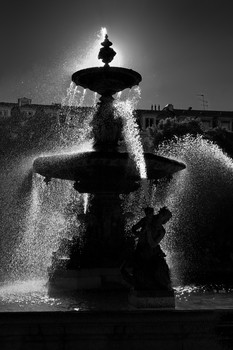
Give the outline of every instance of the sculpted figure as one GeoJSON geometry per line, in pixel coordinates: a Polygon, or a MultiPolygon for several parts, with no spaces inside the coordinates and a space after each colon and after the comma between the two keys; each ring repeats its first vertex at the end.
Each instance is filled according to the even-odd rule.
{"type": "Polygon", "coordinates": [[[122,274],[126,281],[132,285],[137,290],[154,289],[171,291],[171,283],[169,269],[165,259],[165,254],[162,250],[159,244],[165,235],[165,229],[163,226],[172,216],[171,212],[165,207],[161,208],[157,215],[154,214],[154,209],[148,206],[145,210],[145,216],[136,224],[132,228],[132,232],[138,240],[137,245],[132,260],[133,275],[129,274],[126,268],[127,262],[124,262],[121,268],[122,274]]]}

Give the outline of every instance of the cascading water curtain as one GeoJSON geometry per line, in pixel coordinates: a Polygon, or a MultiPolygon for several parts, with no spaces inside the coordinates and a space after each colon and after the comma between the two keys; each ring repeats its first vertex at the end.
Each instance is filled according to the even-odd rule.
{"type": "Polygon", "coordinates": [[[132,98],[127,98],[125,102],[118,99],[114,102],[114,106],[116,111],[116,118],[121,117],[123,121],[123,133],[127,149],[130,154],[135,161],[137,167],[139,171],[141,179],[146,179],[147,177],[146,165],[144,157],[143,148],[141,140],[139,131],[139,127],[135,119],[134,112],[140,98],[141,92],[139,86],[133,90],[132,98]]]}
{"type": "Polygon", "coordinates": [[[39,175],[35,174],[33,177],[33,183],[31,192],[27,199],[28,209],[25,213],[24,222],[24,230],[22,237],[14,254],[13,267],[13,272],[14,278],[23,280],[41,278],[47,278],[47,269],[51,262],[52,253],[58,249],[61,239],[63,238],[72,239],[70,227],[75,225],[78,231],[77,211],[67,210],[68,206],[72,207],[72,201],[81,202],[81,196],[74,190],[71,182],[58,180],[52,180],[48,186],[44,183],[43,178],[39,175]]]}
{"type": "Polygon", "coordinates": [[[125,230],[130,232],[131,226],[138,221],[145,206],[150,205],[151,200],[149,195],[148,186],[146,163],[144,157],[144,152],[139,130],[139,127],[135,118],[134,112],[136,108],[139,101],[141,95],[141,91],[139,87],[131,89],[126,100],[121,100],[122,95],[120,92],[117,96],[115,103],[114,101],[115,113],[115,117],[121,117],[123,121],[123,135],[127,150],[135,162],[141,178],[141,187],[137,191],[130,194],[126,196],[121,196],[124,198],[124,202],[123,206],[127,221],[125,230]]]}
{"type": "Polygon", "coordinates": [[[171,220],[166,224],[166,236],[162,243],[163,247],[167,254],[170,261],[170,265],[178,282],[181,283],[185,282],[187,276],[194,274],[194,271],[200,271],[204,269],[204,266],[208,266],[207,258],[215,260],[223,247],[226,256],[231,240],[230,238],[233,226],[231,216],[233,201],[233,161],[215,144],[203,138],[201,135],[196,137],[189,135],[163,144],[158,148],[158,155],[165,156],[186,163],[186,169],[176,174],[169,184],[161,183],[155,190],[156,201],[158,206],[167,205],[172,212],[173,216],[171,220]]]}

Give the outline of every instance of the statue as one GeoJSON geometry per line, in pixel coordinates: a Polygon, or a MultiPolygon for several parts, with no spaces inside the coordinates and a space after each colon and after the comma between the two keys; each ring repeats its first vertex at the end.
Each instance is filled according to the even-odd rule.
{"type": "Polygon", "coordinates": [[[136,247],[131,260],[123,262],[121,269],[122,277],[136,290],[152,290],[165,291],[169,292],[172,291],[169,269],[165,259],[165,254],[162,250],[159,244],[165,235],[165,230],[164,226],[172,216],[172,215],[169,209],[165,207],[161,208],[157,215],[154,214],[154,209],[148,206],[145,210],[145,216],[136,224],[132,228],[133,235],[138,239],[136,247]],[[127,264],[132,265],[132,274],[129,273],[126,268],[127,264]]]}

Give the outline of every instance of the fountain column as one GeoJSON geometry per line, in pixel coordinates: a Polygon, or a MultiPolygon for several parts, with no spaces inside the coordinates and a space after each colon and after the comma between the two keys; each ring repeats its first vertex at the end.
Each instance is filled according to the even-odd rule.
{"type": "MultiPolygon", "coordinates": [[[[122,188],[122,183],[120,190],[114,184],[114,180],[116,170],[114,163],[118,163],[118,151],[119,141],[122,137],[122,130],[123,124],[121,119],[115,116],[113,104],[114,99],[111,94],[106,94],[101,96],[100,101],[92,122],[94,143],[94,148],[99,156],[104,155],[107,159],[108,165],[108,176],[106,173],[102,174],[100,169],[96,171],[92,184],[88,183],[84,185],[89,189],[91,196],[89,200],[88,211],[85,218],[85,235],[83,239],[80,258],[80,267],[96,268],[101,267],[107,268],[114,267],[119,267],[123,260],[126,256],[126,252],[130,250],[129,241],[125,236],[125,219],[122,208],[122,201],[120,198],[120,193],[127,193],[138,188],[138,184],[135,183],[129,187],[122,188]],[[112,164],[112,172],[110,169],[112,164]]],[[[76,182],[74,188],[80,192],[85,192],[83,180],[81,183],[76,182]]],[[[69,267],[74,268],[77,260],[74,253],[71,257],[69,267]]]]}

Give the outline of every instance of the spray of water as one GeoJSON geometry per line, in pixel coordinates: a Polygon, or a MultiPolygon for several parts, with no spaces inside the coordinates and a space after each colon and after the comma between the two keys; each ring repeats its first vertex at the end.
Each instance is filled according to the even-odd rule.
{"type": "MultiPolygon", "coordinates": [[[[232,225],[231,216],[231,208],[233,204],[233,161],[215,144],[206,140],[201,136],[195,137],[188,135],[183,138],[161,145],[158,151],[159,155],[170,157],[185,162],[187,168],[181,172],[177,174],[169,184],[162,184],[154,190],[154,197],[158,207],[167,205],[174,215],[167,225],[167,234],[163,244],[177,279],[181,282],[187,275],[191,275],[195,273],[199,274],[202,269],[209,268],[214,255],[216,259],[223,243],[230,247],[230,233],[232,225]],[[225,235],[224,239],[220,241],[220,237],[225,235]]],[[[227,255],[228,248],[225,246],[225,255],[227,255]]]]}
{"type": "Polygon", "coordinates": [[[84,213],[85,215],[87,213],[89,198],[89,194],[88,193],[84,193],[83,195],[83,199],[84,213]]]}
{"type": "Polygon", "coordinates": [[[24,214],[24,231],[21,239],[14,254],[14,258],[12,265],[14,278],[24,280],[41,278],[46,279],[48,266],[51,265],[51,259],[53,252],[56,252],[60,245],[60,242],[62,238],[72,239],[74,231],[78,232],[79,224],[76,217],[76,213],[73,209],[75,202],[80,202],[81,196],[72,188],[72,183],[59,180],[53,180],[47,187],[42,177],[35,174],[33,180],[33,184],[31,193],[28,199],[28,209],[24,214]]]}
{"type": "Polygon", "coordinates": [[[96,91],[93,95],[93,99],[92,106],[95,107],[96,105],[97,99],[97,95],[96,91]]]}
{"type": "Polygon", "coordinates": [[[70,92],[67,97],[68,97],[68,106],[70,107],[74,105],[74,101],[76,96],[77,90],[77,86],[74,85],[74,83],[71,83],[71,87],[70,90],[69,88],[70,92]]]}
{"type": "Polygon", "coordinates": [[[146,165],[143,152],[143,148],[139,132],[139,128],[134,116],[134,111],[140,97],[140,88],[138,87],[134,89],[135,93],[132,98],[125,101],[117,100],[114,102],[114,106],[116,109],[116,117],[122,116],[123,124],[123,133],[127,148],[130,154],[131,154],[135,161],[141,177],[143,179],[147,179],[146,165]]]}
{"type": "MultiPolygon", "coordinates": [[[[1,242],[4,253],[1,258],[0,276],[1,280],[10,276],[16,279],[36,278],[47,275],[47,267],[51,262],[52,252],[57,250],[61,236],[66,232],[72,238],[71,230],[78,225],[76,218],[77,210],[68,215],[66,207],[71,207],[73,202],[79,202],[78,193],[74,191],[71,184],[54,179],[47,188],[40,177],[34,177],[32,183],[28,169],[19,174],[27,161],[24,156],[23,159],[18,159],[11,164],[7,160],[5,168],[1,164],[1,169],[4,174],[1,178],[1,206],[5,209],[1,216],[2,232],[1,242]]],[[[78,108],[84,105],[87,90],[80,92],[73,82],[71,83],[62,102],[61,116],[65,118],[57,124],[56,129],[52,136],[53,141],[45,139],[51,144],[48,152],[40,151],[40,145],[34,154],[35,158],[43,153],[55,154],[60,153],[70,153],[80,151],[87,151],[92,149],[91,132],[90,124],[95,112],[95,108],[78,108]]],[[[98,51],[106,33],[106,29],[102,28],[101,33],[98,37],[98,51]]],[[[88,203],[88,197],[85,195],[85,211],[88,203]]],[[[96,102],[96,94],[94,94],[94,105],[96,102]]],[[[32,166],[33,160],[29,161],[32,166]]]]}
{"type": "Polygon", "coordinates": [[[86,48],[85,53],[77,63],[74,71],[77,70],[91,67],[98,66],[103,63],[99,60],[98,59],[98,54],[101,46],[101,42],[103,42],[107,33],[107,31],[106,27],[102,27],[99,32],[97,32],[95,41],[92,40],[90,46],[86,48]]]}
{"type": "Polygon", "coordinates": [[[79,106],[82,107],[84,103],[84,101],[86,94],[86,88],[85,90],[84,88],[83,93],[81,97],[79,106]]]}
{"type": "Polygon", "coordinates": [[[82,145],[84,143],[91,142],[92,144],[91,137],[92,129],[91,124],[94,115],[96,111],[96,106],[92,107],[81,107],[84,101],[86,94],[86,90],[84,90],[82,94],[79,98],[79,103],[74,106],[68,107],[63,107],[62,112],[63,117],[64,115],[65,122],[59,125],[59,129],[58,131],[59,137],[54,147],[54,151],[56,154],[59,150],[66,153],[69,152],[79,152],[80,147],[83,148],[82,145]]]}
{"type": "Polygon", "coordinates": [[[123,133],[126,145],[128,151],[136,162],[137,169],[139,170],[140,176],[142,180],[142,186],[143,190],[146,200],[147,205],[150,205],[150,200],[148,188],[148,183],[147,176],[146,165],[143,148],[140,136],[139,129],[138,125],[135,119],[134,113],[141,94],[140,87],[135,87],[131,93],[131,97],[129,93],[127,100],[123,101],[119,99],[121,95],[118,95],[114,105],[117,111],[116,116],[121,116],[123,121],[123,133]]]}
{"type": "Polygon", "coordinates": [[[67,89],[65,97],[62,99],[62,103],[61,103],[63,107],[66,106],[71,106],[72,104],[72,99],[73,99],[76,86],[72,81],[67,89]]]}
{"type": "Polygon", "coordinates": [[[121,91],[117,93],[116,98],[118,100],[121,98],[122,92],[123,91],[121,91]]]}
{"type": "Polygon", "coordinates": [[[86,94],[86,89],[83,89],[83,92],[79,91],[77,86],[76,86],[74,82],[71,82],[69,87],[68,88],[65,96],[62,100],[62,108],[64,108],[67,114],[72,108],[73,107],[79,107],[83,106],[86,94]]]}

